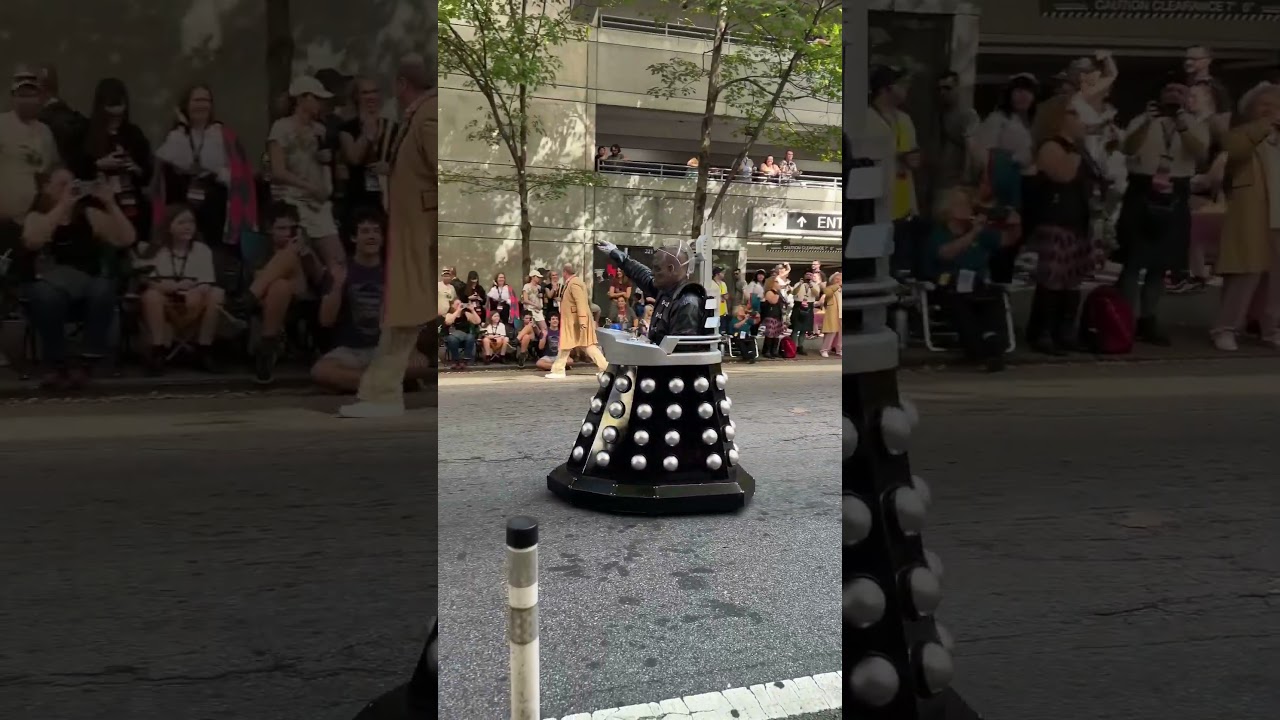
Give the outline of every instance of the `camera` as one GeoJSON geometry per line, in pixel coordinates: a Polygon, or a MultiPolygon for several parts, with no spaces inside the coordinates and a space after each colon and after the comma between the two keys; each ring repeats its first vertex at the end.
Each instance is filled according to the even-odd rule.
{"type": "Polygon", "coordinates": [[[1162,103],[1159,107],[1160,114],[1166,117],[1176,117],[1182,109],[1180,103],[1162,103]]]}

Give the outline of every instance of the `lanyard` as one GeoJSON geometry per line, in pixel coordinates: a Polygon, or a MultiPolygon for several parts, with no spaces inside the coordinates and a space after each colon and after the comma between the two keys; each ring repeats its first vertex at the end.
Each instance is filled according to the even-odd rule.
{"type": "Polygon", "coordinates": [[[170,248],[170,257],[171,277],[176,280],[182,280],[186,279],[185,273],[191,252],[190,246],[181,258],[182,262],[181,269],[179,270],[176,263],[177,257],[175,252],[170,248]]]}
{"type": "Polygon", "coordinates": [[[194,136],[195,130],[188,128],[187,132],[188,140],[192,153],[193,164],[199,167],[203,167],[202,160],[203,149],[207,141],[207,135],[209,128],[207,127],[200,132],[200,144],[196,145],[194,136]]]}

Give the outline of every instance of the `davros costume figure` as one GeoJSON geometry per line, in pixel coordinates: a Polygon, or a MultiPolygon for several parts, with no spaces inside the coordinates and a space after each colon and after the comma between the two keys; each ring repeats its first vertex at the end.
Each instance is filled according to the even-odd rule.
{"type": "Polygon", "coordinates": [[[660,248],[655,253],[653,270],[630,258],[614,244],[606,242],[598,245],[646,297],[654,297],[656,302],[648,336],[651,342],[658,344],[668,335],[696,336],[705,334],[706,304],[707,292],[705,286],[692,281],[690,277],[691,256],[684,242],[675,247],[660,248]]]}
{"type": "Polygon", "coordinates": [[[709,298],[705,288],[710,284],[707,239],[702,237],[691,255],[686,243],[657,250],[652,271],[607,242],[599,246],[645,294],[657,302],[647,338],[634,338],[624,331],[601,329],[597,333],[609,367],[599,375],[599,386],[567,460],[548,475],[548,489],[573,504],[610,512],[654,515],[699,512],[735,511],[744,507],[754,493],[755,480],[740,468],[735,425],[729,418],[732,402],[725,392],[727,377],[722,369],[716,298],[709,298]],[[690,280],[690,265],[698,272],[700,283],[690,280]]]}

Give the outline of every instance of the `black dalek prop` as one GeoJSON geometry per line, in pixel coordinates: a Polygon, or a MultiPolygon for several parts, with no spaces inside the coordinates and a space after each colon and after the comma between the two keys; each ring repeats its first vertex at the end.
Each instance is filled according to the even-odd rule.
{"type": "MultiPolygon", "coordinates": [[[[607,512],[653,515],[730,512],[744,508],[755,492],[755,479],[740,467],[735,425],[730,417],[732,402],[726,391],[729,380],[722,367],[716,298],[706,299],[706,336],[667,336],[657,345],[620,331],[600,329],[597,334],[609,367],[598,375],[598,387],[567,460],[548,475],[548,488],[554,493],[574,505],[607,512]]],[[[706,237],[698,239],[694,265],[710,278],[706,237]]]]}
{"type": "Polygon", "coordinates": [[[919,418],[913,405],[898,396],[899,338],[888,326],[888,309],[896,303],[897,283],[890,277],[889,260],[893,251],[893,232],[886,201],[892,173],[893,148],[859,144],[867,96],[867,2],[845,3],[845,104],[844,168],[846,193],[843,211],[849,231],[844,261],[843,310],[843,488],[842,493],[844,709],[860,720],[980,720],[980,716],[953,690],[952,636],[933,618],[942,598],[942,566],[936,555],[924,549],[921,534],[930,500],[929,487],[911,472],[906,451],[919,418]]]}
{"type": "Polygon", "coordinates": [[[424,720],[437,717],[438,701],[438,620],[432,618],[429,634],[411,680],[397,687],[366,705],[353,720],[424,720]]]}

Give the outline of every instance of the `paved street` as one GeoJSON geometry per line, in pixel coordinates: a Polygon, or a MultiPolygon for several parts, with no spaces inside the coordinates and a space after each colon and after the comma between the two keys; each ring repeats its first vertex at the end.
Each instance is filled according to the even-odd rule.
{"type": "Polygon", "coordinates": [[[542,717],[559,717],[839,671],[838,454],[839,365],[763,368],[727,366],[743,466],[760,482],[754,503],[738,516],[647,519],[596,514],[569,508],[548,493],[544,476],[566,457],[596,383],[587,371],[561,382],[504,374],[442,379],[440,388],[441,650],[441,715],[450,718],[503,718],[508,703],[504,526],[507,516],[528,513],[541,521],[542,717]]]}
{"type": "Polygon", "coordinates": [[[1020,368],[1000,377],[953,373],[905,375],[904,384],[923,415],[912,457],[913,469],[928,480],[935,498],[925,544],[939,553],[945,566],[945,593],[940,618],[957,639],[957,688],[991,719],[1075,720],[1080,718],[1233,720],[1273,718],[1280,703],[1274,668],[1280,665],[1280,623],[1274,610],[1280,594],[1280,523],[1276,512],[1280,414],[1280,363],[1273,359],[1186,364],[1020,368]]]}
{"type": "Polygon", "coordinates": [[[325,413],[338,405],[335,399],[270,397],[115,403],[60,403],[0,407],[0,577],[0,716],[8,720],[350,720],[365,701],[409,678],[436,602],[436,488],[433,482],[435,411],[426,407],[394,421],[340,421],[325,413]]]}

